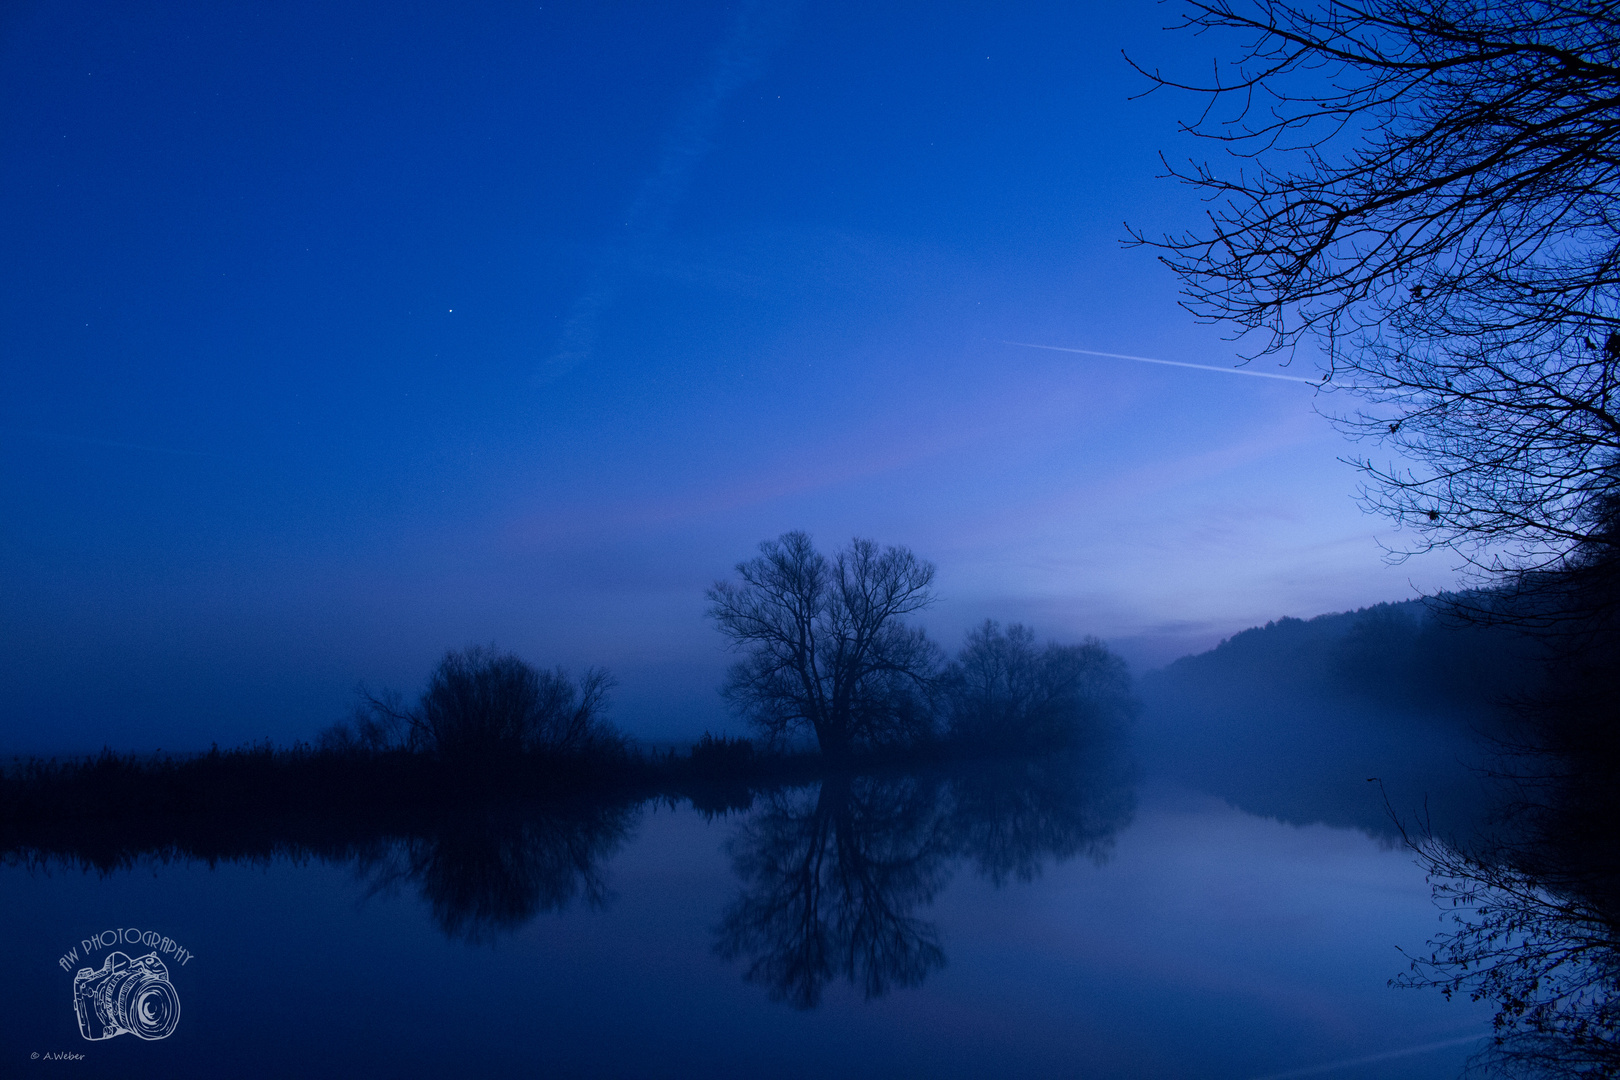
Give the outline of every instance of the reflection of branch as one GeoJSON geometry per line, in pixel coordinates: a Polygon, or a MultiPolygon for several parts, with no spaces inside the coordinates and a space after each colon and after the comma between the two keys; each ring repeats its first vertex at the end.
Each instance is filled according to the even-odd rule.
{"type": "Polygon", "coordinates": [[[1483,1064],[1506,1072],[1556,1076],[1614,1076],[1620,1069],[1620,931],[1602,898],[1578,890],[1550,892],[1544,879],[1507,863],[1477,858],[1426,835],[1408,841],[1428,875],[1437,903],[1449,909],[1450,930],[1433,939],[1429,956],[1410,957],[1410,972],[1391,981],[1394,986],[1438,988],[1446,998],[1465,992],[1472,1001],[1490,1000],[1496,1004],[1494,1044],[1483,1064]]]}

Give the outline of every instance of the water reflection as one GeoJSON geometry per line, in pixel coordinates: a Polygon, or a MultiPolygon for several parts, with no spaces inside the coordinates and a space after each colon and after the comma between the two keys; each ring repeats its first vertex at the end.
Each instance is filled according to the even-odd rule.
{"type": "Polygon", "coordinates": [[[1613,780],[1620,770],[1620,666],[1611,661],[1620,639],[1604,626],[1602,637],[1553,652],[1548,690],[1519,703],[1514,739],[1505,743],[1496,769],[1503,793],[1492,828],[1468,836],[1442,836],[1430,828],[1409,837],[1448,917],[1448,925],[1397,983],[1495,1003],[1493,1044],[1474,1062],[1480,1072],[1507,1076],[1620,1077],[1620,791],[1613,780]]]}
{"type": "Polygon", "coordinates": [[[765,987],[770,996],[806,1010],[817,1007],[828,984],[843,978],[873,999],[897,987],[917,986],[947,961],[937,926],[916,914],[946,885],[957,862],[966,861],[996,885],[1035,878],[1045,863],[1085,853],[1100,862],[1132,815],[1134,800],[1122,768],[1098,768],[1097,758],[1076,754],[1023,761],[1006,761],[951,774],[832,777],[813,787],[772,793],[727,844],[742,889],[717,928],[716,952],[745,964],[744,978],[765,987]]]}
{"type": "Polygon", "coordinates": [[[604,865],[629,839],[640,810],[624,805],[549,807],[543,814],[511,808],[492,808],[451,818],[424,836],[402,839],[356,857],[357,868],[373,893],[393,891],[408,883],[429,907],[434,922],[449,938],[484,944],[518,929],[542,913],[561,911],[577,898],[590,908],[602,907],[609,896],[604,865]]]}
{"type": "MultiPolygon", "coordinates": [[[[966,867],[997,886],[1033,880],[1046,864],[1082,855],[1101,861],[1134,812],[1134,791],[1116,739],[1097,737],[1086,745],[1036,758],[1009,758],[960,767],[924,766],[827,775],[816,781],[732,794],[737,820],[724,844],[741,889],[720,916],[713,948],[721,956],[742,963],[744,978],[801,1010],[817,1006],[830,982],[847,979],[869,998],[919,984],[946,962],[944,943],[925,910],[958,869],[966,867]]],[[[9,831],[0,860],[37,867],[65,865],[106,874],[156,862],[255,863],[316,860],[353,869],[368,894],[414,893],[425,905],[436,928],[452,940],[490,944],[544,914],[608,903],[610,862],[631,840],[646,801],[635,798],[535,802],[490,795],[436,807],[400,805],[326,816],[266,813],[250,819],[209,820],[183,815],[9,831]]]]}
{"type": "Polygon", "coordinates": [[[972,861],[977,871],[998,886],[1010,880],[1033,881],[1047,861],[1062,861],[1082,854],[1100,864],[1111,851],[1116,835],[1130,823],[1136,805],[1130,767],[1122,758],[1109,754],[1070,754],[997,761],[955,774],[948,785],[949,828],[956,851],[972,861]]]}
{"type": "Polygon", "coordinates": [[[931,900],[948,878],[944,864],[952,851],[938,812],[937,785],[917,778],[884,779],[839,777],[822,782],[816,789],[773,793],[732,839],[728,847],[744,890],[722,919],[716,949],[723,957],[747,960],[745,979],[765,986],[773,999],[785,1000],[800,1008],[815,1008],[827,983],[841,976],[862,986],[867,997],[882,995],[893,985],[914,986],[946,961],[935,926],[913,915],[913,909],[931,900]]]}
{"type": "Polygon", "coordinates": [[[1482,1073],[1510,1076],[1609,1077],[1620,1075],[1620,924],[1613,887],[1572,887],[1568,880],[1555,884],[1522,865],[1468,852],[1432,839],[1421,842],[1420,857],[1434,882],[1436,897],[1449,908],[1449,928],[1430,943],[1431,953],[1414,958],[1409,974],[1394,981],[1397,985],[1439,989],[1448,998],[1461,995],[1496,1003],[1493,1044],[1474,1062],[1482,1073]]]}

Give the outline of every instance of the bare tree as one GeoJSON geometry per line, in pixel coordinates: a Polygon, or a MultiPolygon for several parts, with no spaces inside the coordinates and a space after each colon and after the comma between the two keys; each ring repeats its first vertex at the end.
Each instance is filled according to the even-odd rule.
{"type": "Polygon", "coordinates": [[[1620,416],[1613,398],[1620,372],[1620,6],[1607,0],[1324,0],[1319,4],[1245,0],[1192,0],[1182,29],[1240,35],[1234,61],[1200,82],[1144,71],[1158,88],[1188,90],[1204,98],[1201,114],[1184,130],[1224,145],[1228,162],[1166,167],[1210,201],[1207,228],[1152,240],[1132,232],[1181,277],[1190,311],[1258,333],[1256,355],[1292,352],[1306,338],[1319,345],[1325,358],[1324,389],[1360,399],[1351,409],[1324,409],[1347,433],[1393,452],[1388,459],[1358,456],[1367,504],[1416,529],[1415,551],[1449,545],[1481,572],[1555,567],[1598,528],[1593,508],[1615,485],[1620,416]]]}
{"type": "Polygon", "coordinates": [[[1056,747],[1114,732],[1133,714],[1134,708],[1127,666],[1093,636],[1071,647],[1049,642],[1044,648],[1037,648],[1033,631],[1017,622],[1003,630],[994,620],[988,620],[968,633],[965,646],[940,677],[941,696],[949,735],[966,743],[1025,750],[1056,747]]]}
{"type": "Polygon", "coordinates": [[[857,538],[830,559],[818,552],[807,533],[791,532],[760,545],[761,555],[736,566],[739,582],[719,581],[708,591],[709,615],[745,658],[732,667],[724,692],[727,699],[774,742],[808,729],[826,755],[843,756],[862,745],[895,745],[926,736],[932,725],[927,693],[939,661],[937,649],[919,628],[908,627],[902,619],[932,604],[934,567],[903,547],[880,548],[872,541],[857,538]]]}
{"type": "Polygon", "coordinates": [[[605,669],[589,668],[577,682],[564,669],[540,670],[517,656],[491,647],[476,646],[447,652],[433,672],[415,708],[406,708],[399,693],[385,691],[380,697],[360,688],[361,701],[350,723],[336,725],[321,736],[326,749],[378,751],[406,749],[452,758],[513,755],[524,753],[576,753],[614,748],[622,741],[603,717],[615,681],[605,669]]]}

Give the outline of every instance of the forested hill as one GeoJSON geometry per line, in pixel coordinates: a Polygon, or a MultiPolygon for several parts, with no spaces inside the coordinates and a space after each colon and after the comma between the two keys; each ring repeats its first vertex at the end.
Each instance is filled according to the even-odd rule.
{"type": "Polygon", "coordinates": [[[1324,697],[1437,716],[1458,713],[1475,716],[1507,695],[1527,689],[1535,674],[1534,647],[1522,636],[1508,629],[1464,625],[1443,616],[1430,601],[1376,604],[1353,612],[1327,614],[1308,620],[1287,617],[1236,634],[1208,652],[1184,657],[1143,678],[1156,695],[1191,695],[1206,704],[1229,698],[1276,700],[1277,695],[1324,697]]]}
{"type": "Polygon", "coordinates": [[[1506,698],[1534,689],[1538,669],[1533,644],[1511,630],[1457,624],[1423,601],[1386,604],[1304,620],[1288,617],[1236,634],[1212,650],[1180,659],[1142,677],[1144,763],[1160,775],[1225,799],[1246,810],[1301,824],[1321,822],[1387,832],[1392,828],[1379,789],[1366,778],[1380,777],[1400,811],[1428,811],[1461,827],[1481,806],[1481,768],[1489,766],[1490,746],[1478,737],[1497,727],[1506,698]]]}

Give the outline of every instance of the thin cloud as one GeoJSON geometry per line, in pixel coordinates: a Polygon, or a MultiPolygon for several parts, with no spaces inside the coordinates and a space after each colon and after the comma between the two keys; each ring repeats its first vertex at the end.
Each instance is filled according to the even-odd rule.
{"type": "Polygon", "coordinates": [[[1229,368],[1091,350],[1011,341],[1003,341],[1007,345],[1117,359],[1200,370],[1226,374],[1265,378],[1302,383],[1315,386],[1323,385],[1324,380],[1315,380],[1297,376],[1235,368],[1229,368]]]}
{"type": "Polygon", "coordinates": [[[789,30],[797,3],[755,0],[742,6],[725,41],[717,50],[707,76],[684,105],[666,133],[660,160],[622,215],[621,239],[606,248],[583,294],[574,302],[555,349],[539,366],[532,381],[542,386],[568,373],[589,357],[598,342],[602,318],[615,302],[633,268],[651,242],[666,230],[674,210],[687,190],[697,165],[712,147],[714,132],[727,99],[762,75],[769,58],[789,30]]]}

